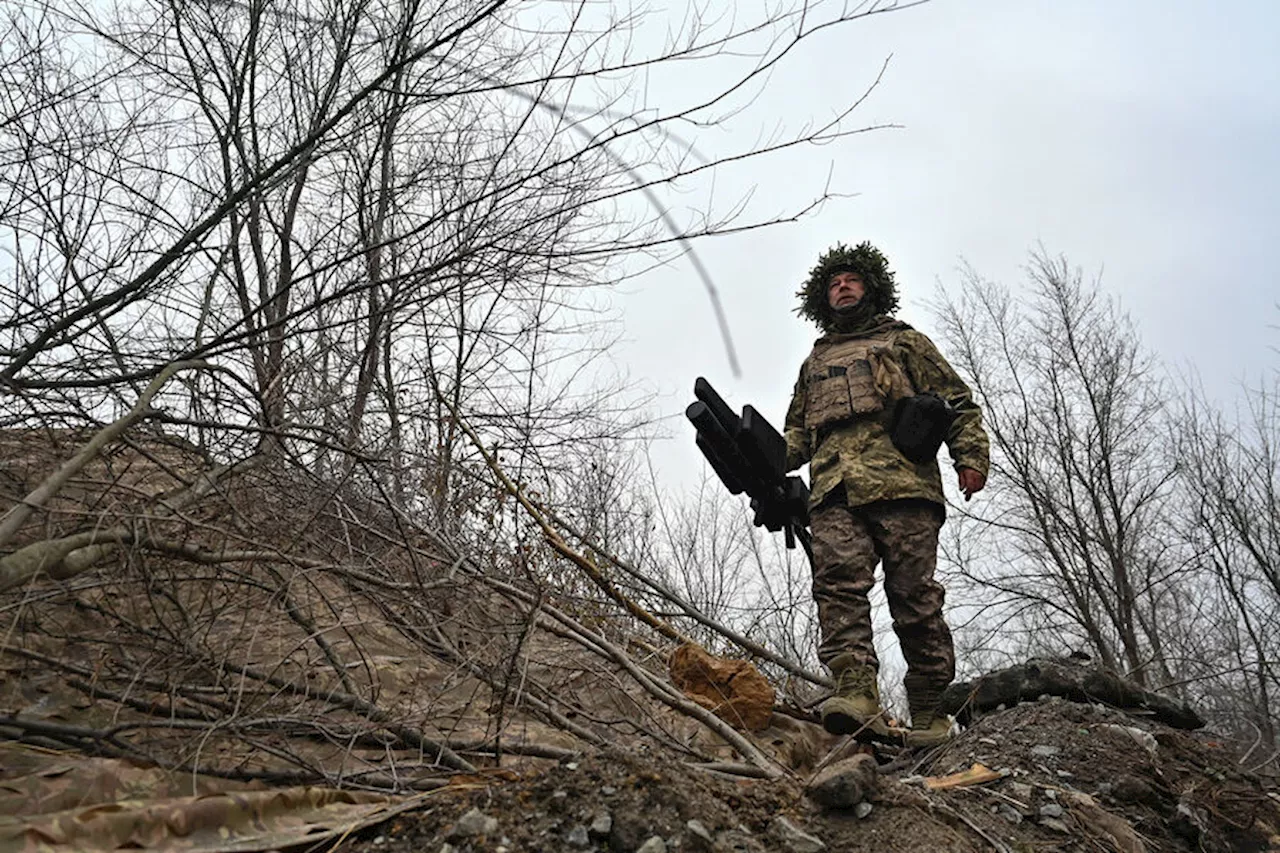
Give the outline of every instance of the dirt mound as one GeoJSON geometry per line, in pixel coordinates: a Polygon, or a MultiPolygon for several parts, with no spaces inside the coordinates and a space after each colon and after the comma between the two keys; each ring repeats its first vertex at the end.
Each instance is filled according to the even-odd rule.
{"type": "Polygon", "coordinates": [[[1055,697],[987,715],[943,747],[930,753],[881,753],[879,786],[858,808],[826,811],[805,797],[806,776],[771,780],[732,780],[635,754],[601,753],[517,780],[498,780],[436,791],[429,806],[347,840],[341,851],[499,851],[587,850],[652,853],[657,850],[758,851],[922,851],[1057,850],[1068,851],[1256,851],[1280,849],[1280,798],[1260,779],[1239,770],[1224,748],[1206,737],[1177,730],[1100,705],[1081,704],[1055,697]],[[970,769],[976,762],[999,774],[987,783],[946,788],[951,774],[970,769]]]}
{"type": "Polygon", "coordinates": [[[544,542],[445,535],[349,482],[338,487],[276,458],[217,463],[183,446],[136,443],[96,458],[38,508],[30,495],[77,447],[25,435],[0,460],[0,510],[13,509],[25,519],[0,546],[0,562],[33,547],[41,552],[0,595],[0,742],[0,798],[14,813],[0,817],[0,847],[42,839],[54,849],[82,849],[80,830],[107,814],[149,815],[146,826],[127,816],[93,832],[93,847],[249,851],[310,844],[317,849],[413,851],[606,851],[1029,850],[1214,851],[1279,849],[1280,801],[1264,781],[1240,770],[1225,747],[1160,722],[1195,718],[1086,665],[1036,660],[957,688],[953,697],[966,728],[953,742],[927,753],[839,742],[815,724],[828,680],[717,625],[677,596],[582,540],[572,545],[526,500],[544,542]],[[816,774],[836,772],[847,758],[862,774],[841,810],[822,809],[805,792],[816,774]],[[291,841],[275,830],[299,826],[291,841]]]}

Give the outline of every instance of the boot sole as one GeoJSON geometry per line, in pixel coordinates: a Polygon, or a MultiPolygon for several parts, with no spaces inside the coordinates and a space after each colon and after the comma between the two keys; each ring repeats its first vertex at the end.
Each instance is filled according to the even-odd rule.
{"type": "Polygon", "coordinates": [[[853,735],[857,741],[871,741],[898,745],[902,739],[893,737],[881,719],[868,723],[851,715],[838,712],[833,712],[823,716],[822,723],[824,730],[833,735],[842,736],[853,735]]]}

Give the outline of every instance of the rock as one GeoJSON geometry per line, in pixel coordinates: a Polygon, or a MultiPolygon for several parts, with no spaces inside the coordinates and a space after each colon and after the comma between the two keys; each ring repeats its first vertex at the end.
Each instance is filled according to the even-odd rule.
{"type": "Polygon", "coordinates": [[[487,835],[495,831],[498,827],[498,821],[477,809],[473,808],[461,817],[450,832],[447,837],[451,839],[456,839],[487,835]]]}
{"type": "Polygon", "coordinates": [[[873,809],[873,807],[871,803],[864,801],[858,803],[854,808],[854,814],[857,819],[864,819],[869,816],[873,809]]]}
{"type": "Polygon", "coordinates": [[[1043,818],[1062,818],[1065,814],[1065,809],[1060,805],[1056,803],[1048,803],[1043,805],[1039,809],[1039,815],[1043,818]]]}
{"type": "Polygon", "coordinates": [[[804,832],[785,817],[778,817],[770,824],[770,830],[789,853],[817,853],[826,849],[826,845],[819,839],[804,832]]]}
{"type": "Polygon", "coordinates": [[[1025,803],[1030,800],[1034,789],[1031,785],[1015,781],[1008,782],[1007,788],[1009,795],[1025,803]]]}
{"type": "Polygon", "coordinates": [[[1210,831],[1206,812],[1196,806],[1188,793],[1184,793],[1180,799],[1176,808],[1175,829],[1181,835],[1193,841],[1197,841],[1210,831]]]}
{"type": "Polygon", "coordinates": [[[1144,690],[1138,685],[1103,669],[1084,664],[1078,660],[1033,658],[1022,664],[989,673],[972,682],[955,682],[945,690],[941,702],[941,711],[955,717],[959,713],[963,724],[968,718],[994,710],[1001,710],[1046,694],[1081,703],[1098,700],[1115,707],[1139,710],[1168,725],[1186,729],[1199,729],[1206,723],[1194,709],[1162,695],[1144,690]]]}
{"type": "Polygon", "coordinates": [[[667,845],[661,836],[652,836],[645,841],[636,851],[636,853],[666,853],[667,849],[667,845]]]}
{"type": "Polygon", "coordinates": [[[759,846],[755,843],[750,833],[740,830],[728,830],[716,833],[714,850],[718,853],[755,853],[760,850],[759,846]]]}
{"type": "Polygon", "coordinates": [[[762,730],[770,724],[775,696],[772,685],[749,661],[716,657],[693,643],[685,643],[673,652],[669,661],[669,667],[672,683],[696,702],[714,713],[736,728],[752,731],[762,730]]]}
{"type": "Polygon", "coordinates": [[[624,812],[620,812],[612,817],[612,824],[608,837],[608,845],[611,850],[624,851],[636,851],[646,839],[652,835],[651,826],[636,815],[624,812]]]}
{"type": "Polygon", "coordinates": [[[588,830],[589,834],[594,837],[601,838],[609,836],[613,826],[613,818],[608,812],[602,812],[595,815],[588,830]]]}
{"type": "Polygon", "coordinates": [[[826,808],[837,809],[853,808],[877,789],[878,777],[874,758],[864,753],[836,762],[819,772],[806,789],[806,795],[816,803],[826,808]]]}
{"type": "Polygon", "coordinates": [[[601,789],[601,793],[605,796],[611,796],[617,793],[617,789],[612,786],[603,786],[601,789]]]}
{"type": "Polygon", "coordinates": [[[1020,824],[1023,820],[1023,816],[1021,812],[1008,803],[1001,803],[997,806],[993,808],[995,812],[1010,823],[1015,825],[1020,824]]]}
{"type": "Polygon", "coordinates": [[[1042,744],[1031,747],[1030,753],[1035,756],[1043,758],[1056,756],[1060,753],[1060,749],[1055,746],[1042,744]]]}
{"type": "Polygon", "coordinates": [[[1157,755],[1158,745],[1156,739],[1151,733],[1135,727],[1108,723],[1098,725],[1096,730],[1108,733],[1112,736],[1136,743],[1141,746],[1152,756],[1157,755]]]}
{"type": "Polygon", "coordinates": [[[692,819],[686,822],[686,829],[694,842],[690,846],[696,850],[702,850],[709,851],[713,849],[715,843],[712,835],[703,823],[695,819],[692,819]]]}
{"type": "Polygon", "coordinates": [[[452,845],[448,843],[444,843],[439,849],[438,853],[456,853],[457,848],[452,845]]]}
{"type": "Polygon", "coordinates": [[[587,827],[580,825],[575,825],[567,834],[565,839],[566,843],[574,847],[587,847],[590,843],[590,839],[587,827]]]}

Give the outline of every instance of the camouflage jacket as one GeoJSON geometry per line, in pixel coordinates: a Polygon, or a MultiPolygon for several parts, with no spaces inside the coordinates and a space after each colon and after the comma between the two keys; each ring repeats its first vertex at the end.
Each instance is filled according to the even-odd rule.
{"type": "Polygon", "coordinates": [[[981,424],[981,413],[968,387],[925,335],[893,318],[880,316],[861,332],[828,335],[819,339],[802,366],[785,421],[788,471],[810,463],[810,505],[817,506],[834,488],[843,484],[850,507],[885,500],[915,498],[945,504],[937,459],[919,465],[908,460],[893,445],[887,432],[896,399],[918,392],[933,391],[951,403],[960,412],[945,439],[955,467],[988,473],[988,438],[981,424]]]}

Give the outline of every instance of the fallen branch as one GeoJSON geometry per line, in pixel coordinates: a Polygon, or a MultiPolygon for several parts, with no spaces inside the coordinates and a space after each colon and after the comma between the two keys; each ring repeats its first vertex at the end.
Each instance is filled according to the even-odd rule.
{"type": "Polygon", "coordinates": [[[628,562],[604,549],[549,508],[540,507],[556,525],[566,531],[593,552],[678,607],[685,616],[720,635],[749,653],[774,664],[796,676],[815,685],[830,688],[835,685],[830,679],[809,670],[753,641],[703,613],[667,586],[649,577],[628,562]]]}
{"type": "MultiPolygon", "coordinates": [[[[0,521],[0,548],[8,543],[35,511],[40,509],[109,444],[117,439],[138,422],[159,414],[150,407],[151,400],[174,375],[186,369],[215,369],[204,361],[183,361],[167,365],[145,389],[128,413],[100,430],[70,459],[65,462],[43,482],[7,511],[0,521]]],[[[0,574],[0,591],[22,584],[27,578],[10,579],[0,574]]]]}
{"type": "Polygon", "coordinates": [[[545,603],[538,604],[533,596],[509,584],[494,578],[481,576],[480,580],[495,588],[517,597],[530,606],[538,606],[541,611],[564,627],[587,648],[604,654],[627,672],[633,680],[654,698],[671,708],[698,721],[718,735],[750,762],[767,774],[769,779],[783,775],[780,767],[761,752],[747,739],[716,715],[684,696],[682,692],[662,679],[644,671],[620,648],[597,633],[592,632],[571,617],[554,607],[545,603]]]}
{"type": "MultiPolygon", "coordinates": [[[[0,558],[0,592],[20,586],[42,572],[57,580],[66,580],[88,571],[122,547],[147,543],[151,538],[144,532],[140,532],[134,524],[122,524],[106,528],[81,532],[54,539],[35,542],[0,558]]],[[[161,499],[155,512],[150,519],[140,519],[139,523],[172,517],[184,508],[210,493],[223,477],[255,467],[263,460],[255,455],[232,465],[220,465],[200,474],[193,483],[179,492],[161,499]]],[[[11,509],[10,514],[24,505],[20,504],[11,509]]],[[[80,461],[81,466],[89,460],[80,461]]]]}
{"type": "Polygon", "coordinates": [[[254,679],[302,697],[338,705],[359,714],[366,719],[382,726],[410,745],[427,753],[435,753],[437,761],[448,767],[466,772],[475,772],[475,767],[460,757],[444,743],[428,737],[418,730],[392,722],[391,715],[385,710],[361,698],[334,690],[322,690],[294,683],[283,678],[259,671],[252,667],[212,659],[196,650],[189,650],[201,657],[206,665],[254,679]]]}

